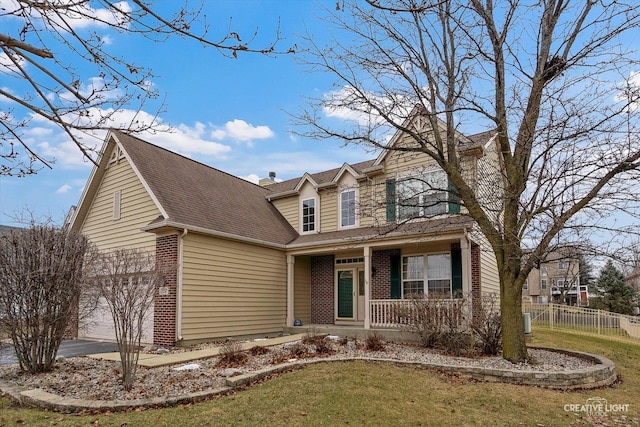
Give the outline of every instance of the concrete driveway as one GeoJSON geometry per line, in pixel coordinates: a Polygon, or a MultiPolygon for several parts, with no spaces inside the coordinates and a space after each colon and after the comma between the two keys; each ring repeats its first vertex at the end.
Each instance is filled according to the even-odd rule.
{"type": "MultiPolygon", "coordinates": [[[[79,340],[68,340],[62,342],[57,354],[57,357],[70,357],[117,351],[117,344],[113,342],[98,341],[94,341],[78,339],[79,340]]],[[[0,351],[0,365],[5,365],[18,363],[13,347],[13,346],[6,344],[2,344],[0,351]]]]}

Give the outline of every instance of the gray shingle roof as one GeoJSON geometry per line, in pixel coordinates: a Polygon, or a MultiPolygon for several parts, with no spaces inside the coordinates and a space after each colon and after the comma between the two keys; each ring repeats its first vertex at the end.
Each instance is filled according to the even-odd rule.
{"type": "Polygon", "coordinates": [[[285,244],[296,238],[298,234],[265,197],[270,190],[182,156],[127,134],[116,130],[112,131],[169,217],[164,219],[172,222],[277,244],[285,244]]]}

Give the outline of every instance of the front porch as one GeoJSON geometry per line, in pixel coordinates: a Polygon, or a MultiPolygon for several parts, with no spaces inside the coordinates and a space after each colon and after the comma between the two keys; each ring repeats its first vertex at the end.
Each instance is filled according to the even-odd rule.
{"type": "Polygon", "coordinates": [[[480,247],[469,240],[465,232],[455,235],[373,242],[352,243],[330,248],[315,248],[291,252],[287,256],[287,304],[286,331],[299,331],[300,326],[294,328],[294,322],[330,333],[336,328],[340,331],[348,331],[349,336],[367,336],[372,329],[388,332],[405,333],[409,321],[398,314],[410,309],[410,294],[436,295],[456,305],[457,298],[463,295],[473,304],[473,300],[480,297],[480,247]]]}

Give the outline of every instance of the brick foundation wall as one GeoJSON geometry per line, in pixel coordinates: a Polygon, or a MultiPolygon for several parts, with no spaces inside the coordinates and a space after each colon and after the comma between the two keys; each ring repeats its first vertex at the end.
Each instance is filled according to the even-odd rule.
{"type": "Polygon", "coordinates": [[[390,273],[390,259],[392,255],[400,255],[400,249],[391,249],[389,250],[372,251],[371,265],[375,272],[371,279],[371,299],[389,299],[391,294],[390,273]]]}
{"type": "Polygon", "coordinates": [[[157,266],[164,276],[164,283],[156,291],[154,305],[154,324],[153,339],[155,345],[170,346],[174,346],[176,339],[177,281],[178,253],[178,234],[162,236],[156,238],[156,260],[157,266]]]}
{"type": "Polygon", "coordinates": [[[334,255],[328,255],[326,256],[317,256],[311,257],[311,323],[318,324],[333,324],[335,319],[334,314],[334,255]]]}
{"type": "Polygon", "coordinates": [[[472,272],[471,277],[471,287],[472,309],[472,318],[474,323],[478,323],[482,308],[481,274],[480,246],[472,243],[471,248],[471,268],[472,272]]]}

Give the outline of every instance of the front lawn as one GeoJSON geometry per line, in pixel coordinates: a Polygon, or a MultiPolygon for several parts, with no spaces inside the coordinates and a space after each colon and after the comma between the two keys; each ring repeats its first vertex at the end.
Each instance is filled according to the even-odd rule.
{"type": "Polygon", "coordinates": [[[466,379],[423,369],[365,362],[346,362],[314,365],[294,372],[286,373],[240,392],[204,403],[161,409],[114,414],[86,415],[66,415],[39,410],[15,407],[7,398],[0,399],[0,426],[28,425],[43,426],[55,425],[76,426],[98,425],[102,426],[145,425],[153,426],[266,425],[393,425],[456,426],[463,425],[546,426],[569,425],[640,425],[640,369],[640,344],[631,344],[535,328],[532,345],[546,345],[600,354],[613,360],[621,380],[618,384],[604,389],[564,392],[514,385],[472,382],[466,379]],[[583,405],[593,398],[605,398],[609,404],[629,405],[627,412],[609,413],[608,418],[586,417],[587,413],[566,411],[564,405],[583,405]]]}

